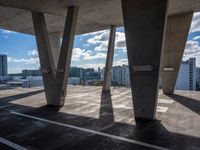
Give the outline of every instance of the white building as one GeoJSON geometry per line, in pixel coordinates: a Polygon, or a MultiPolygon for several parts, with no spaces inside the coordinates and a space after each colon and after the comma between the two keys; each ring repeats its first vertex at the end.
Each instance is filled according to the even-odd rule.
{"type": "Polygon", "coordinates": [[[129,69],[127,65],[122,65],[124,66],[114,66],[112,69],[112,81],[116,83],[118,84],[116,85],[129,86],[130,86],[130,82],[129,69]]]}
{"type": "Polygon", "coordinates": [[[179,90],[196,90],[196,59],[194,58],[190,58],[189,60],[185,61],[182,62],[179,70],[178,77],[176,83],[176,89],[179,90]]]}

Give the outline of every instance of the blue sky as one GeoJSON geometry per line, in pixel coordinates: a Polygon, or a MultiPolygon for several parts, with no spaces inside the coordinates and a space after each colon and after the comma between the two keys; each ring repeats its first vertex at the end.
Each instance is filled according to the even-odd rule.
{"type": "MultiPolygon", "coordinates": [[[[36,42],[34,36],[27,35],[1,29],[0,30],[0,54],[8,54],[8,73],[16,73],[21,72],[22,69],[39,69],[39,62],[36,42]]],[[[86,68],[87,67],[92,67],[96,69],[99,67],[104,68],[106,56],[109,33],[108,29],[103,31],[90,33],[78,36],[75,37],[72,61],[71,66],[78,66],[86,68]]],[[[200,66],[200,12],[193,15],[193,20],[191,26],[190,32],[186,46],[183,59],[185,60],[192,57],[196,57],[197,61],[197,66],[200,66]]],[[[125,40],[124,29],[121,27],[117,29],[115,46],[114,65],[127,64],[127,56],[125,40]]]]}

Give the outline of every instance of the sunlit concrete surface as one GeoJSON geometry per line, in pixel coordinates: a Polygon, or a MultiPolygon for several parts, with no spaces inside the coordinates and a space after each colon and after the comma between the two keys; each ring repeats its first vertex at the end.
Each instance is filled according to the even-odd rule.
{"type": "Polygon", "coordinates": [[[65,104],[62,108],[56,107],[47,107],[46,104],[44,92],[42,88],[24,88],[0,90],[0,149],[17,149],[11,148],[12,144],[2,142],[3,139],[26,149],[35,150],[53,150],[57,149],[62,150],[77,150],[108,150],[115,149],[119,150],[134,149],[156,149],[195,150],[199,150],[200,144],[200,92],[184,91],[175,91],[174,95],[169,97],[160,92],[159,95],[157,114],[157,120],[150,122],[135,121],[133,111],[131,91],[130,88],[111,88],[111,96],[108,92],[102,96],[101,91],[102,87],[83,86],[69,86],[65,104]]]}

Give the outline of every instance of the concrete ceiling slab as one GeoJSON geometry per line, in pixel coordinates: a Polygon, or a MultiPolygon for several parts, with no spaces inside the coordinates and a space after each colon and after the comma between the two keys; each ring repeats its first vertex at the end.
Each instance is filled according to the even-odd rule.
{"type": "MultiPolygon", "coordinates": [[[[28,0],[30,1],[24,0],[0,0],[0,28],[1,28],[18,32],[30,34],[34,34],[32,20],[30,10],[39,11],[45,13],[46,20],[48,27],[48,32],[54,32],[58,31],[62,32],[64,25],[65,19],[67,12],[67,7],[77,5],[75,6],[80,6],[77,28],[76,34],[80,34],[107,29],[112,25],[121,26],[123,25],[122,13],[121,8],[121,0],[28,0]]],[[[200,11],[200,0],[169,0],[168,15],[171,15],[185,12],[194,11],[200,11]]]]}

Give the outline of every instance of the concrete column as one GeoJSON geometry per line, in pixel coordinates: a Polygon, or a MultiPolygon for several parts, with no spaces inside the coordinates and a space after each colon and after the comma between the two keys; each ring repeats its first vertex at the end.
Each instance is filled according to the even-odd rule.
{"type": "Polygon", "coordinates": [[[59,56],[60,54],[60,50],[61,40],[60,42],[61,38],[61,33],[59,32],[52,32],[54,33],[49,33],[49,36],[51,48],[54,62],[55,64],[55,68],[57,68],[59,56]]]}
{"type": "Polygon", "coordinates": [[[47,104],[52,104],[54,100],[54,94],[53,90],[54,84],[55,75],[54,70],[55,70],[55,66],[54,62],[51,48],[50,43],[48,36],[48,34],[44,17],[44,14],[39,12],[32,11],[32,17],[34,28],[36,39],[38,50],[40,62],[40,67],[43,78],[44,87],[45,91],[46,98],[47,100],[47,104]]]}
{"type": "MultiPolygon", "coordinates": [[[[41,67],[41,71],[42,73],[45,91],[47,102],[50,105],[56,105],[61,106],[64,104],[66,95],[67,79],[68,77],[71,60],[72,51],[74,38],[78,13],[78,7],[69,7],[68,9],[66,21],[64,28],[63,38],[61,47],[60,52],[60,55],[57,63],[57,67],[55,67],[55,64],[54,59],[59,57],[53,57],[53,53],[48,35],[47,29],[43,13],[37,12],[32,12],[32,15],[35,33],[38,49],[41,67]]],[[[59,54],[59,53],[56,53],[56,55],[59,54]]],[[[58,40],[57,43],[58,45],[58,40]]]]}
{"type": "Polygon", "coordinates": [[[103,87],[102,91],[105,92],[110,90],[111,84],[111,74],[113,62],[114,48],[115,44],[115,40],[116,26],[114,26],[112,25],[110,29],[110,34],[108,46],[107,56],[106,60],[106,64],[104,72],[104,76],[103,87]]]}
{"type": "Polygon", "coordinates": [[[179,15],[168,16],[166,32],[165,37],[165,41],[161,64],[161,81],[163,92],[163,93],[168,94],[173,94],[175,88],[177,76],[179,71],[179,69],[182,59],[188,34],[189,33],[190,25],[192,20],[193,12],[187,12],[189,13],[177,14],[179,15]]]}
{"type": "Polygon", "coordinates": [[[56,87],[56,92],[57,90],[55,97],[59,99],[59,105],[63,105],[64,104],[67,91],[67,89],[68,77],[70,72],[70,68],[72,53],[73,46],[76,28],[77,21],[78,15],[79,7],[75,6],[77,7],[69,7],[68,10],[67,16],[64,28],[64,32],[63,34],[61,47],[60,52],[60,56],[58,61],[58,65],[56,75],[56,83],[55,81],[56,87]]]}
{"type": "Polygon", "coordinates": [[[121,0],[122,4],[122,8],[124,23],[127,47],[130,76],[132,91],[135,118],[154,120],[156,113],[157,102],[158,88],[159,70],[160,66],[160,61],[165,30],[166,17],[167,13],[167,5],[168,1],[166,0],[121,0]]]}

